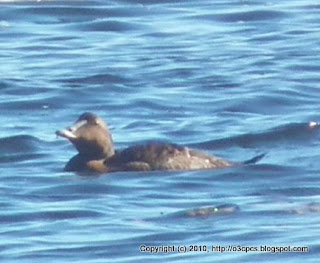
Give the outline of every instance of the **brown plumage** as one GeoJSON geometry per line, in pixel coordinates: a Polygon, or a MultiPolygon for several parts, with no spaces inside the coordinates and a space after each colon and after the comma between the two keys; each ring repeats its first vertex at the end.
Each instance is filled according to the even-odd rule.
{"type": "Polygon", "coordinates": [[[120,166],[125,170],[193,170],[200,169],[219,168],[232,165],[232,163],[206,154],[201,152],[189,149],[188,147],[184,147],[172,144],[150,143],[149,144],[130,147],[105,160],[105,164],[112,169],[117,170],[120,166]]]}
{"type": "MultiPolygon", "coordinates": [[[[70,171],[77,171],[90,170],[98,172],[135,171],[168,170],[185,170],[208,169],[222,168],[234,165],[235,163],[218,158],[196,150],[174,144],[154,143],[150,143],[143,145],[133,146],[120,151],[115,151],[113,147],[113,140],[107,125],[103,120],[93,113],[83,113],[75,123],[70,127],[56,132],[57,135],[68,139],[75,146],[79,153],[70,160],[66,165],[65,170],[70,171]]],[[[254,162],[263,157],[255,158],[254,162]]]]}

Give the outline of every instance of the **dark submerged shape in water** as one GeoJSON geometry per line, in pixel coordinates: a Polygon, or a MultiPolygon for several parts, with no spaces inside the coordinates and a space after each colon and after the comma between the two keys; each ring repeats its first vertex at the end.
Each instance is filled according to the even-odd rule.
{"type": "MultiPolygon", "coordinates": [[[[79,153],[70,160],[65,167],[65,171],[82,171],[89,170],[99,172],[134,171],[169,170],[185,170],[212,169],[228,167],[236,164],[202,152],[191,149],[186,147],[173,144],[155,143],[151,143],[130,147],[120,151],[115,151],[113,147],[113,140],[107,125],[101,118],[94,114],[86,112],[82,114],[76,122],[71,126],[62,130],[56,131],[56,135],[66,138],[75,146],[79,153]]],[[[254,163],[261,159],[264,155],[260,155],[244,163],[254,163]]]]}

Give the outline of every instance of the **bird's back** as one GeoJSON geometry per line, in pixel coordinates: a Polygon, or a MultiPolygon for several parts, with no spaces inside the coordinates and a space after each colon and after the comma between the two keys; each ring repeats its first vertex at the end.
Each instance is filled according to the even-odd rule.
{"type": "Polygon", "coordinates": [[[201,169],[220,168],[230,166],[232,165],[232,163],[199,151],[196,151],[189,148],[173,144],[151,143],[148,144],[135,146],[127,148],[117,153],[111,158],[106,160],[106,166],[113,167],[112,170],[190,170],[201,169]]]}

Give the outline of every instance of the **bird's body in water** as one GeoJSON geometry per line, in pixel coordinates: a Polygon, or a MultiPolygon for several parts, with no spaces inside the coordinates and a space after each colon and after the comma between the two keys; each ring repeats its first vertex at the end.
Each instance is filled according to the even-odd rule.
{"type": "MultiPolygon", "coordinates": [[[[105,122],[99,117],[92,113],[83,113],[73,125],[65,129],[56,132],[57,135],[68,139],[75,146],[79,153],[70,160],[66,165],[65,170],[70,171],[79,171],[90,170],[103,173],[121,171],[141,171],[164,170],[184,170],[213,169],[234,166],[236,163],[222,159],[203,152],[174,144],[158,143],[150,143],[142,145],[133,146],[119,151],[115,151],[111,134],[105,122]]],[[[264,157],[260,155],[246,162],[253,163],[264,157]]]]}

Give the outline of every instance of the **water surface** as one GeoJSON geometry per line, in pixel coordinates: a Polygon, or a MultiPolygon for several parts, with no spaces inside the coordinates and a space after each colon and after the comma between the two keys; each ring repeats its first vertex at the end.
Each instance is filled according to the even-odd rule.
{"type": "Polygon", "coordinates": [[[318,262],[320,201],[318,153],[320,135],[318,126],[310,128],[307,123],[319,120],[319,34],[318,21],[320,6],[312,1],[211,1],[205,0],[171,1],[0,1],[0,74],[0,119],[1,221],[0,259],[5,262],[44,262],[54,259],[60,262],[174,262],[298,262],[318,262]],[[265,152],[267,156],[256,165],[235,167],[222,170],[138,173],[118,173],[101,176],[63,172],[64,164],[76,153],[71,144],[54,136],[55,130],[70,125],[83,111],[94,111],[109,123],[117,149],[154,139],[188,145],[234,161],[242,161],[265,152]],[[302,246],[308,248],[308,253],[216,252],[212,247],[230,245],[234,249],[252,247],[302,246]],[[152,253],[139,251],[142,245],[158,247],[174,246],[175,251],[170,253],[152,253]],[[208,250],[180,253],[177,248],[190,245],[208,250]]]}

